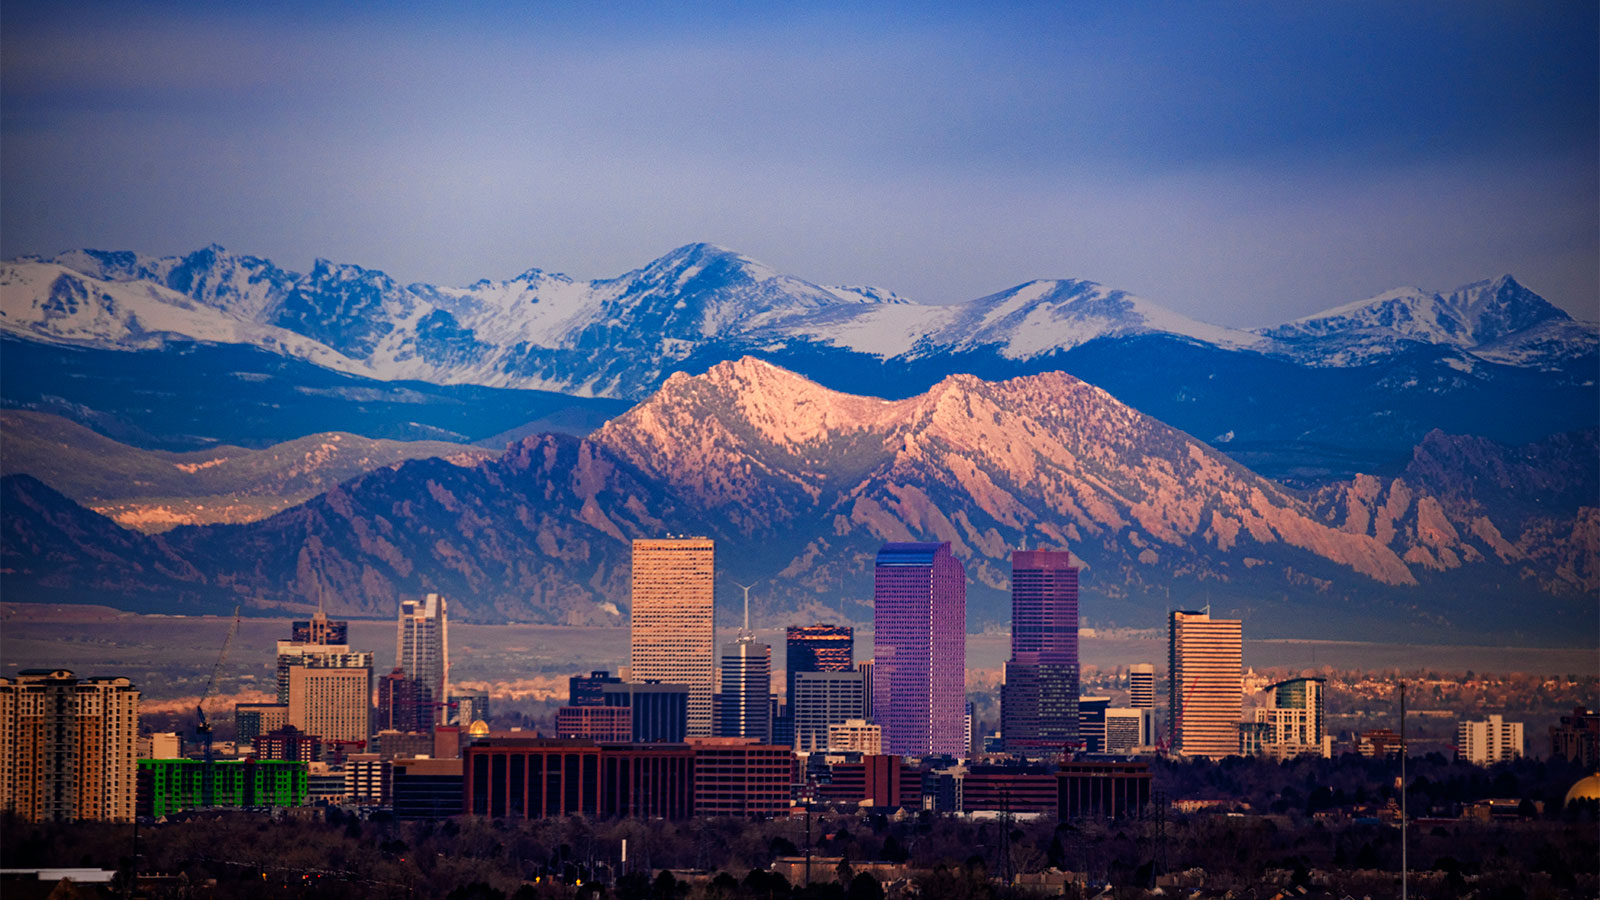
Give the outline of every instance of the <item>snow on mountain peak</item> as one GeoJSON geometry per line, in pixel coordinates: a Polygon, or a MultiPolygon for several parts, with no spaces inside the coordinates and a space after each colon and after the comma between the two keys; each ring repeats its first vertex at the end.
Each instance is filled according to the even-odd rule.
{"type": "MultiPolygon", "coordinates": [[[[922,304],[876,287],[827,287],[781,273],[752,258],[715,244],[691,242],[619,277],[581,281],[534,267],[507,281],[482,280],[462,288],[398,283],[381,271],[319,258],[305,276],[213,244],[182,256],[150,257],[129,252],[73,251],[49,260],[21,259],[12,266],[55,264],[100,281],[149,287],[141,296],[165,303],[174,291],[239,323],[238,335],[260,335],[262,327],[286,329],[323,348],[310,356],[339,359],[373,377],[558,390],[583,395],[640,396],[689,359],[712,361],[759,349],[811,347],[879,358],[909,360],[978,353],[1047,366],[1051,356],[1095,340],[1161,335],[1227,349],[1285,355],[1310,365],[1351,365],[1421,344],[1443,344],[1471,352],[1479,345],[1505,365],[1562,365],[1594,349],[1593,326],[1575,322],[1508,276],[1464,286],[1445,296],[1406,287],[1270,329],[1246,332],[1206,324],[1123,291],[1080,279],[1038,279],[958,305],[922,304]]],[[[79,316],[68,333],[46,334],[66,319],[33,322],[27,330],[32,338],[126,348],[132,339],[112,326],[102,335],[79,316]]],[[[186,305],[162,317],[167,339],[218,334],[215,322],[184,327],[186,305]]],[[[6,297],[6,305],[44,303],[53,276],[13,278],[11,291],[37,291],[38,295],[6,297]]],[[[86,292],[90,304],[115,291],[86,292]]],[[[282,342],[258,345],[286,353],[282,342]]]]}
{"type": "Polygon", "coordinates": [[[1501,341],[1544,324],[1570,321],[1569,315],[1518,283],[1510,274],[1498,278],[1470,283],[1447,293],[1428,292],[1414,287],[1397,288],[1367,299],[1337,306],[1278,326],[1261,329],[1256,332],[1290,347],[1290,355],[1316,363],[1346,364],[1384,355],[1413,344],[1443,345],[1467,351],[1501,341]]]}

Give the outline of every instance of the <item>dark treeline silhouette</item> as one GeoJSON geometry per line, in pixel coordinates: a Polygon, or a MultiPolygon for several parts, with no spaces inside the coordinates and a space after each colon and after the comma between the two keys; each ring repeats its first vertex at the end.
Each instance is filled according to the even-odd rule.
{"type": "MultiPolygon", "coordinates": [[[[994,875],[1059,869],[1081,874],[1091,885],[1114,884],[1119,896],[1138,896],[1162,874],[1203,868],[1206,889],[1259,887],[1308,884],[1315,876],[1357,897],[1398,895],[1399,829],[1371,821],[1321,821],[1310,814],[1347,804],[1382,804],[1392,797],[1397,761],[1350,758],[1277,763],[1261,759],[1157,763],[1157,792],[1170,798],[1229,797],[1267,815],[1181,814],[1173,809],[1130,821],[974,820],[923,812],[893,817],[823,809],[812,816],[812,851],[829,861],[806,887],[768,871],[777,857],[801,855],[807,834],[803,816],[776,820],[592,821],[577,818],[527,821],[461,818],[435,823],[400,822],[381,812],[366,820],[329,808],[325,819],[238,812],[204,814],[139,829],[140,871],[182,875],[191,886],[215,878],[218,896],[440,898],[455,900],[603,897],[631,900],[765,899],[875,900],[916,890],[923,898],[1003,898],[1033,896],[1025,889],[998,884],[994,875]],[[859,865],[867,861],[906,862],[911,885],[882,884],[859,865]],[[628,842],[628,869],[620,861],[622,840],[628,842]]],[[[1562,809],[1560,799],[1581,773],[1562,761],[1523,760],[1479,769],[1435,757],[1410,760],[1412,815],[1492,797],[1525,800],[1524,817],[1509,821],[1427,820],[1411,827],[1409,857],[1414,872],[1413,897],[1594,896],[1600,889],[1600,834],[1595,803],[1562,809]],[[1533,814],[1533,800],[1545,802],[1544,814],[1533,814]]],[[[133,829],[131,825],[30,823],[9,817],[0,822],[0,867],[132,867],[133,829]]]]}

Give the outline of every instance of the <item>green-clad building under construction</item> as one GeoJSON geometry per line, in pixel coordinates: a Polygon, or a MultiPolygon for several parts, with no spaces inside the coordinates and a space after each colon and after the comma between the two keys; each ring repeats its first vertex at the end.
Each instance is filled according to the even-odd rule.
{"type": "Polygon", "coordinates": [[[159,818],[182,810],[211,807],[284,807],[305,805],[308,792],[307,766],[304,762],[277,760],[220,760],[211,762],[179,758],[176,759],[138,759],[137,815],[159,818]],[[206,798],[209,771],[210,801],[206,798]]]}

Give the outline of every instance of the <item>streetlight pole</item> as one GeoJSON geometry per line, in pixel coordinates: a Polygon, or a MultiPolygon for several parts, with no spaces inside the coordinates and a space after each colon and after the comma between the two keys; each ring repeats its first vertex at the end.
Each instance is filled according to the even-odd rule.
{"type": "Polygon", "coordinates": [[[805,886],[809,889],[811,882],[812,835],[811,826],[811,816],[812,808],[809,802],[806,805],[806,837],[805,860],[805,886]]]}
{"type": "Polygon", "coordinates": [[[1401,782],[1400,787],[1401,799],[1402,877],[1402,900],[1408,900],[1408,888],[1407,793],[1406,760],[1408,753],[1406,742],[1406,683],[1401,679],[1400,686],[1400,722],[1401,782]]]}

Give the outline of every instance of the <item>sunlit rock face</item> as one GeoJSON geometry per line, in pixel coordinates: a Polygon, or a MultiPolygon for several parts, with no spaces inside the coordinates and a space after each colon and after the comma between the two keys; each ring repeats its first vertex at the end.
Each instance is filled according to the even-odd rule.
{"type": "Polygon", "coordinates": [[[402,595],[435,590],[451,594],[467,619],[619,624],[626,617],[629,540],[672,533],[715,537],[720,572],[744,583],[762,579],[768,612],[824,607],[865,614],[874,553],[885,540],[948,540],[970,574],[974,624],[1003,619],[1011,548],[1067,547],[1084,563],[1084,609],[1091,620],[1149,625],[1170,605],[1249,604],[1262,628],[1284,628],[1316,609],[1448,628],[1460,617],[1478,623],[1506,589],[1540,597],[1558,619],[1577,609],[1595,577],[1595,511],[1585,492],[1583,453],[1595,454],[1592,433],[1520,449],[1435,435],[1416,450],[1412,467],[1398,477],[1361,476],[1306,495],[1259,476],[1207,445],[1066,374],[1048,373],[996,382],[955,374],[918,396],[895,400],[840,393],[758,359],[717,363],[701,376],[674,375],[650,398],[583,439],[552,434],[523,439],[498,458],[466,466],[426,459],[376,471],[260,522],[238,526],[183,527],[159,536],[106,537],[93,517],[34,481],[8,481],[7,584],[51,586],[58,594],[133,593],[151,603],[292,605],[313,602],[319,583],[349,611],[382,612],[402,595]],[[1534,516],[1502,502],[1531,491],[1516,461],[1533,454],[1535,469],[1557,472],[1534,516]],[[1485,471],[1500,471],[1506,488],[1490,491],[1485,471]]]}

